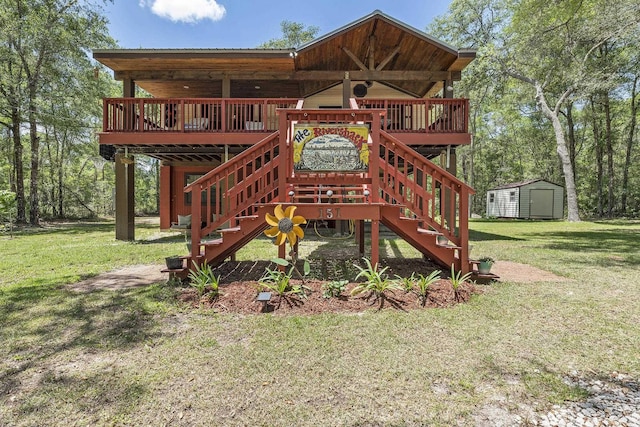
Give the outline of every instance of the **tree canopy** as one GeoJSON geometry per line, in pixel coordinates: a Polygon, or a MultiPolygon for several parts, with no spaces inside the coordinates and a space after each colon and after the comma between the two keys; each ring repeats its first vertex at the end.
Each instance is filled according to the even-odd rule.
{"type": "Polygon", "coordinates": [[[567,194],[568,220],[579,220],[581,211],[591,215],[637,215],[639,207],[637,193],[633,210],[629,210],[630,177],[638,175],[633,163],[618,154],[624,152],[633,158],[633,146],[637,144],[635,121],[637,111],[638,45],[640,6],[636,1],[574,0],[551,2],[540,0],[453,0],[448,14],[437,19],[429,30],[458,45],[478,48],[478,58],[464,74],[463,93],[471,98],[474,109],[472,125],[475,137],[472,149],[461,150],[467,173],[482,192],[491,183],[539,177],[564,182],[567,194]]]}
{"type": "Polygon", "coordinates": [[[280,23],[282,33],[282,37],[272,39],[258,46],[258,48],[268,48],[283,49],[296,48],[306,43],[315,39],[320,28],[316,26],[306,26],[303,24],[285,20],[280,23]]]}

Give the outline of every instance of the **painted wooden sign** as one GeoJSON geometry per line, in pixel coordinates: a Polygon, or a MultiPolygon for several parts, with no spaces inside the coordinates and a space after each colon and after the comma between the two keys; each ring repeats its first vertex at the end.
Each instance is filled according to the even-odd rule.
{"type": "Polygon", "coordinates": [[[295,171],[325,171],[358,172],[367,170],[369,162],[368,129],[366,125],[301,125],[294,125],[293,150],[293,162],[295,171]]]}

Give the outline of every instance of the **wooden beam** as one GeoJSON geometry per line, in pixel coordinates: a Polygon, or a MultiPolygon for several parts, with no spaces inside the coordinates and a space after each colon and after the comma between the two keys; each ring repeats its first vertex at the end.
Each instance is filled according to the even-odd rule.
{"type": "MultiPolygon", "coordinates": [[[[138,71],[116,72],[114,76],[116,80],[122,80],[128,78],[140,81],[148,81],[153,80],[160,81],[164,80],[169,81],[204,80],[221,81],[226,77],[232,80],[275,80],[308,81],[341,81],[344,76],[344,71],[333,71],[321,70],[286,72],[216,72],[204,70],[176,70],[174,71],[138,71]]],[[[461,80],[461,71],[432,71],[426,70],[422,71],[392,70],[357,70],[350,72],[352,80],[397,81],[424,81],[439,82],[449,79],[457,81],[461,80]]],[[[385,65],[384,62],[377,66],[385,65]]]]}
{"type": "Polygon", "coordinates": [[[127,78],[123,79],[123,97],[127,98],[128,97],[135,97],[135,82],[130,78],[127,78]]]}
{"type": "Polygon", "coordinates": [[[231,96],[231,78],[228,76],[224,75],[222,78],[222,98],[230,98],[231,96]]]}
{"type": "Polygon", "coordinates": [[[448,79],[444,81],[443,99],[444,98],[453,98],[453,80],[449,79],[448,79]]]}
{"type": "Polygon", "coordinates": [[[377,67],[376,66],[376,71],[380,71],[384,69],[384,68],[393,58],[399,52],[400,48],[398,45],[377,67]]]}
{"type": "Polygon", "coordinates": [[[367,68],[365,64],[359,60],[359,58],[347,48],[346,47],[342,47],[342,49],[356,64],[360,69],[361,70],[367,70],[367,68]]]}
{"type": "Polygon", "coordinates": [[[372,35],[369,39],[369,50],[368,54],[369,66],[369,70],[374,70],[375,68],[375,47],[376,37],[372,35]]]}

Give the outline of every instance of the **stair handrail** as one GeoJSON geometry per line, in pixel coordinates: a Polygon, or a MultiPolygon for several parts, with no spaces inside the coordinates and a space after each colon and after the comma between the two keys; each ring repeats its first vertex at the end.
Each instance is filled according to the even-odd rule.
{"type": "Polygon", "coordinates": [[[233,158],[215,168],[184,188],[184,194],[192,193],[191,213],[192,217],[191,228],[192,245],[191,250],[192,260],[198,256],[201,239],[227,222],[232,222],[238,215],[249,214],[252,206],[258,202],[268,203],[277,196],[279,178],[277,169],[280,153],[278,149],[280,132],[276,131],[233,158]],[[196,203],[200,198],[194,195],[204,191],[206,195],[205,199],[207,210],[203,218],[202,203],[196,203]],[[216,196],[215,202],[216,212],[211,211],[211,199],[212,189],[216,196]]]}
{"type": "MultiPolygon", "coordinates": [[[[462,243],[468,241],[468,218],[469,196],[476,193],[471,187],[452,174],[439,167],[398,139],[384,131],[380,131],[380,139],[381,155],[378,176],[380,180],[379,185],[379,197],[388,202],[404,206],[414,215],[424,222],[424,227],[429,227],[445,236],[456,245],[462,247],[462,243]],[[413,179],[409,179],[408,164],[412,165],[413,179]],[[398,168],[398,159],[402,159],[404,168],[398,168]]],[[[468,257],[468,248],[463,247],[462,252],[468,257]]]]}

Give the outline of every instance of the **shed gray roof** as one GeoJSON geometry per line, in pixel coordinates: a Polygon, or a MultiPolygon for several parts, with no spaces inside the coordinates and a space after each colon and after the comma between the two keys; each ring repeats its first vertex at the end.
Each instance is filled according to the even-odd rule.
{"type": "Polygon", "coordinates": [[[556,186],[561,187],[561,186],[552,182],[542,179],[529,179],[531,180],[527,180],[519,182],[505,184],[489,189],[489,191],[494,190],[498,190],[512,188],[516,188],[535,183],[536,182],[542,181],[556,186]]]}

